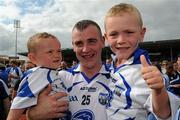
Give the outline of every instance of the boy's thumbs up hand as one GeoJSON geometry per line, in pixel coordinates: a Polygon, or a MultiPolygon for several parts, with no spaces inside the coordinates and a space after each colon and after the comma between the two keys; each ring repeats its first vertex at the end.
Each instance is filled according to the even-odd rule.
{"type": "Polygon", "coordinates": [[[140,58],[141,63],[143,67],[147,67],[150,66],[147,61],[144,55],[141,55],[140,58]]]}
{"type": "Polygon", "coordinates": [[[142,55],[141,54],[140,59],[142,66],[141,73],[142,71],[142,76],[150,88],[155,90],[159,90],[163,88],[164,87],[163,78],[160,72],[157,67],[149,65],[144,55],[142,55]]]}

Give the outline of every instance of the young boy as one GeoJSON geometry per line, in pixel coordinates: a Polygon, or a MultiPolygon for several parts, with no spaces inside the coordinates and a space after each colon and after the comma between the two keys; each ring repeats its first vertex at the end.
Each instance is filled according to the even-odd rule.
{"type": "Polygon", "coordinates": [[[165,119],[169,117],[171,113],[167,91],[166,91],[163,83],[163,79],[159,70],[155,67],[150,65],[148,54],[147,52],[138,48],[138,44],[143,41],[146,30],[143,26],[142,19],[140,13],[137,8],[129,4],[122,3],[112,7],[108,12],[105,18],[105,36],[106,40],[110,46],[112,51],[116,54],[116,61],[114,62],[114,66],[112,66],[112,76],[116,81],[109,86],[114,92],[112,101],[111,106],[107,111],[110,120],[118,120],[123,119],[130,120],[135,119],[139,120],[143,120],[147,119],[148,112],[153,112],[159,117],[165,119]],[[152,97],[152,103],[150,102],[152,97]]]}
{"type": "Polygon", "coordinates": [[[43,32],[45,33],[40,33],[36,34],[30,38],[27,44],[28,50],[28,57],[37,67],[30,69],[29,74],[24,78],[19,87],[17,95],[13,101],[8,117],[8,120],[18,120],[21,116],[25,110],[25,109],[29,107],[37,104],[37,98],[39,93],[50,83],[52,86],[52,90],[51,94],[61,91],[65,91],[65,90],[61,81],[58,75],[58,70],[56,70],[60,67],[60,63],[62,59],[61,50],[61,45],[58,39],[54,36],[50,34],[43,32]]]}

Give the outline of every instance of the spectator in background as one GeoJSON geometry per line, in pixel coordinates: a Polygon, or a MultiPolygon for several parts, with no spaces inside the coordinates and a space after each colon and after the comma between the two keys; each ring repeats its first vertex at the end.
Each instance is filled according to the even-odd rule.
{"type": "Polygon", "coordinates": [[[173,62],[169,62],[167,66],[167,70],[166,74],[167,74],[169,80],[169,84],[168,89],[170,91],[176,95],[180,96],[180,77],[179,73],[175,70],[174,69],[173,65],[174,63],[173,62]]]}
{"type": "Polygon", "coordinates": [[[10,70],[9,74],[9,78],[11,85],[12,88],[14,88],[14,87],[17,81],[18,82],[19,81],[22,75],[22,72],[19,66],[19,64],[16,60],[12,60],[14,61],[11,61],[12,68],[10,70]]]}
{"type": "Polygon", "coordinates": [[[167,70],[167,66],[168,62],[167,60],[163,60],[161,64],[162,72],[164,74],[165,74],[167,70]]]}
{"type": "Polygon", "coordinates": [[[9,90],[7,86],[4,82],[4,81],[0,79],[0,120],[6,120],[10,107],[11,104],[10,99],[10,94],[9,90]]]}
{"type": "Polygon", "coordinates": [[[2,79],[6,84],[8,87],[8,73],[6,71],[6,66],[2,63],[0,63],[0,79],[2,79]]]}
{"type": "Polygon", "coordinates": [[[8,63],[6,66],[6,72],[9,74],[12,67],[11,63],[8,63]]]}
{"type": "Polygon", "coordinates": [[[178,70],[177,70],[180,75],[180,55],[179,53],[177,60],[178,66],[178,70]]]}
{"type": "Polygon", "coordinates": [[[178,65],[177,61],[174,61],[173,64],[173,69],[176,71],[178,71],[178,65]]]}
{"type": "Polygon", "coordinates": [[[12,67],[11,68],[9,72],[9,76],[8,74],[9,78],[9,80],[12,93],[11,91],[12,94],[11,95],[12,100],[16,95],[16,91],[15,93],[14,90],[15,85],[19,83],[22,75],[21,67],[20,69],[18,61],[14,60],[10,62],[12,67]]]}

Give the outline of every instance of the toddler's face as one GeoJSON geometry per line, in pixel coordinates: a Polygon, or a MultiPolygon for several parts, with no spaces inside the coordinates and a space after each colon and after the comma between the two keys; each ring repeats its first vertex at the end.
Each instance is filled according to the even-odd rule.
{"type": "Polygon", "coordinates": [[[44,67],[53,68],[51,69],[56,69],[60,67],[60,63],[62,59],[61,48],[60,42],[56,39],[52,38],[46,38],[45,40],[41,40],[38,46],[37,51],[35,54],[35,58],[38,66],[39,65],[44,67]]]}
{"type": "Polygon", "coordinates": [[[116,54],[117,58],[117,59],[125,61],[129,58],[136,49],[138,46],[139,42],[143,41],[144,35],[146,30],[139,25],[139,22],[136,16],[132,14],[125,13],[120,16],[116,16],[108,17],[106,20],[105,26],[106,30],[105,37],[107,42],[110,46],[113,52],[116,54]]]}

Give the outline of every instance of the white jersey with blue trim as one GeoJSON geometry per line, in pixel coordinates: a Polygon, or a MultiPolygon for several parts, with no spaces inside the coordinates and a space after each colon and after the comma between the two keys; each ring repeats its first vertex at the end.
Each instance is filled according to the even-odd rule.
{"type": "Polygon", "coordinates": [[[77,66],[67,71],[60,71],[59,73],[67,89],[69,96],[69,110],[71,113],[72,120],[107,120],[107,116],[106,109],[109,105],[109,101],[107,100],[111,99],[112,95],[112,91],[109,89],[108,85],[111,80],[110,73],[103,64],[102,67],[100,71],[94,77],[90,78],[89,78],[82,72],[80,72],[80,65],[77,65],[77,66]]]}
{"type": "Polygon", "coordinates": [[[111,66],[112,71],[111,70],[111,75],[114,79],[114,83],[110,83],[112,84],[109,86],[113,92],[113,98],[110,104],[112,105],[107,109],[108,117],[109,120],[136,120],[134,119],[141,120],[145,120],[147,119],[148,111],[147,113],[148,106],[146,106],[146,102],[147,102],[149,95],[150,97],[151,90],[145,82],[146,81],[142,78],[141,71],[141,67],[142,67],[140,63],[139,56],[140,52],[143,52],[141,51],[136,51],[136,52],[133,57],[132,57],[122,65],[120,67],[116,68],[112,68],[114,66],[111,66]]]}
{"type": "MultiPolygon", "coordinates": [[[[141,68],[142,66],[140,62],[140,55],[144,54],[150,65],[148,53],[146,51],[139,49],[137,49],[131,58],[118,68],[113,67],[113,64],[111,67],[111,75],[114,79],[114,83],[111,83],[109,87],[110,87],[113,92],[113,95],[112,100],[110,103],[111,106],[107,109],[108,119],[111,120],[146,120],[149,112],[153,113],[152,104],[152,99],[151,90],[148,86],[143,78],[142,79],[141,68]]],[[[176,97],[176,102],[172,102],[171,108],[175,107],[174,106],[174,103],[178,103],[178,99],[176,97]]],[[[173,115],[177,108],[176,108],[172,110],[172,114],[173,112],[173,115]]],[[[169,92],[169,96],[171,96],[170,94],[169,92]]],[[[171,99],[170,97],[170,101],[172,101],[171,99]]]]}
{"type": "Polygon", "coordinates": [[[40,92],[49,84],[53,85],[52,86],[52,90],[51,94],[55,92],[64,91],[65,91],[64,86],[63,88],[62,83],[58,75],[58,71],[56,70],[46,68],[42,67],[34,67],[36,68],[32,68],[27,75],[22,81],[19,86],[18,93],[17,91],[17,95],[14,99],[12,103],[11,109],[17,109],[26,108],[37,104],[37,99],[40,92]]]}

